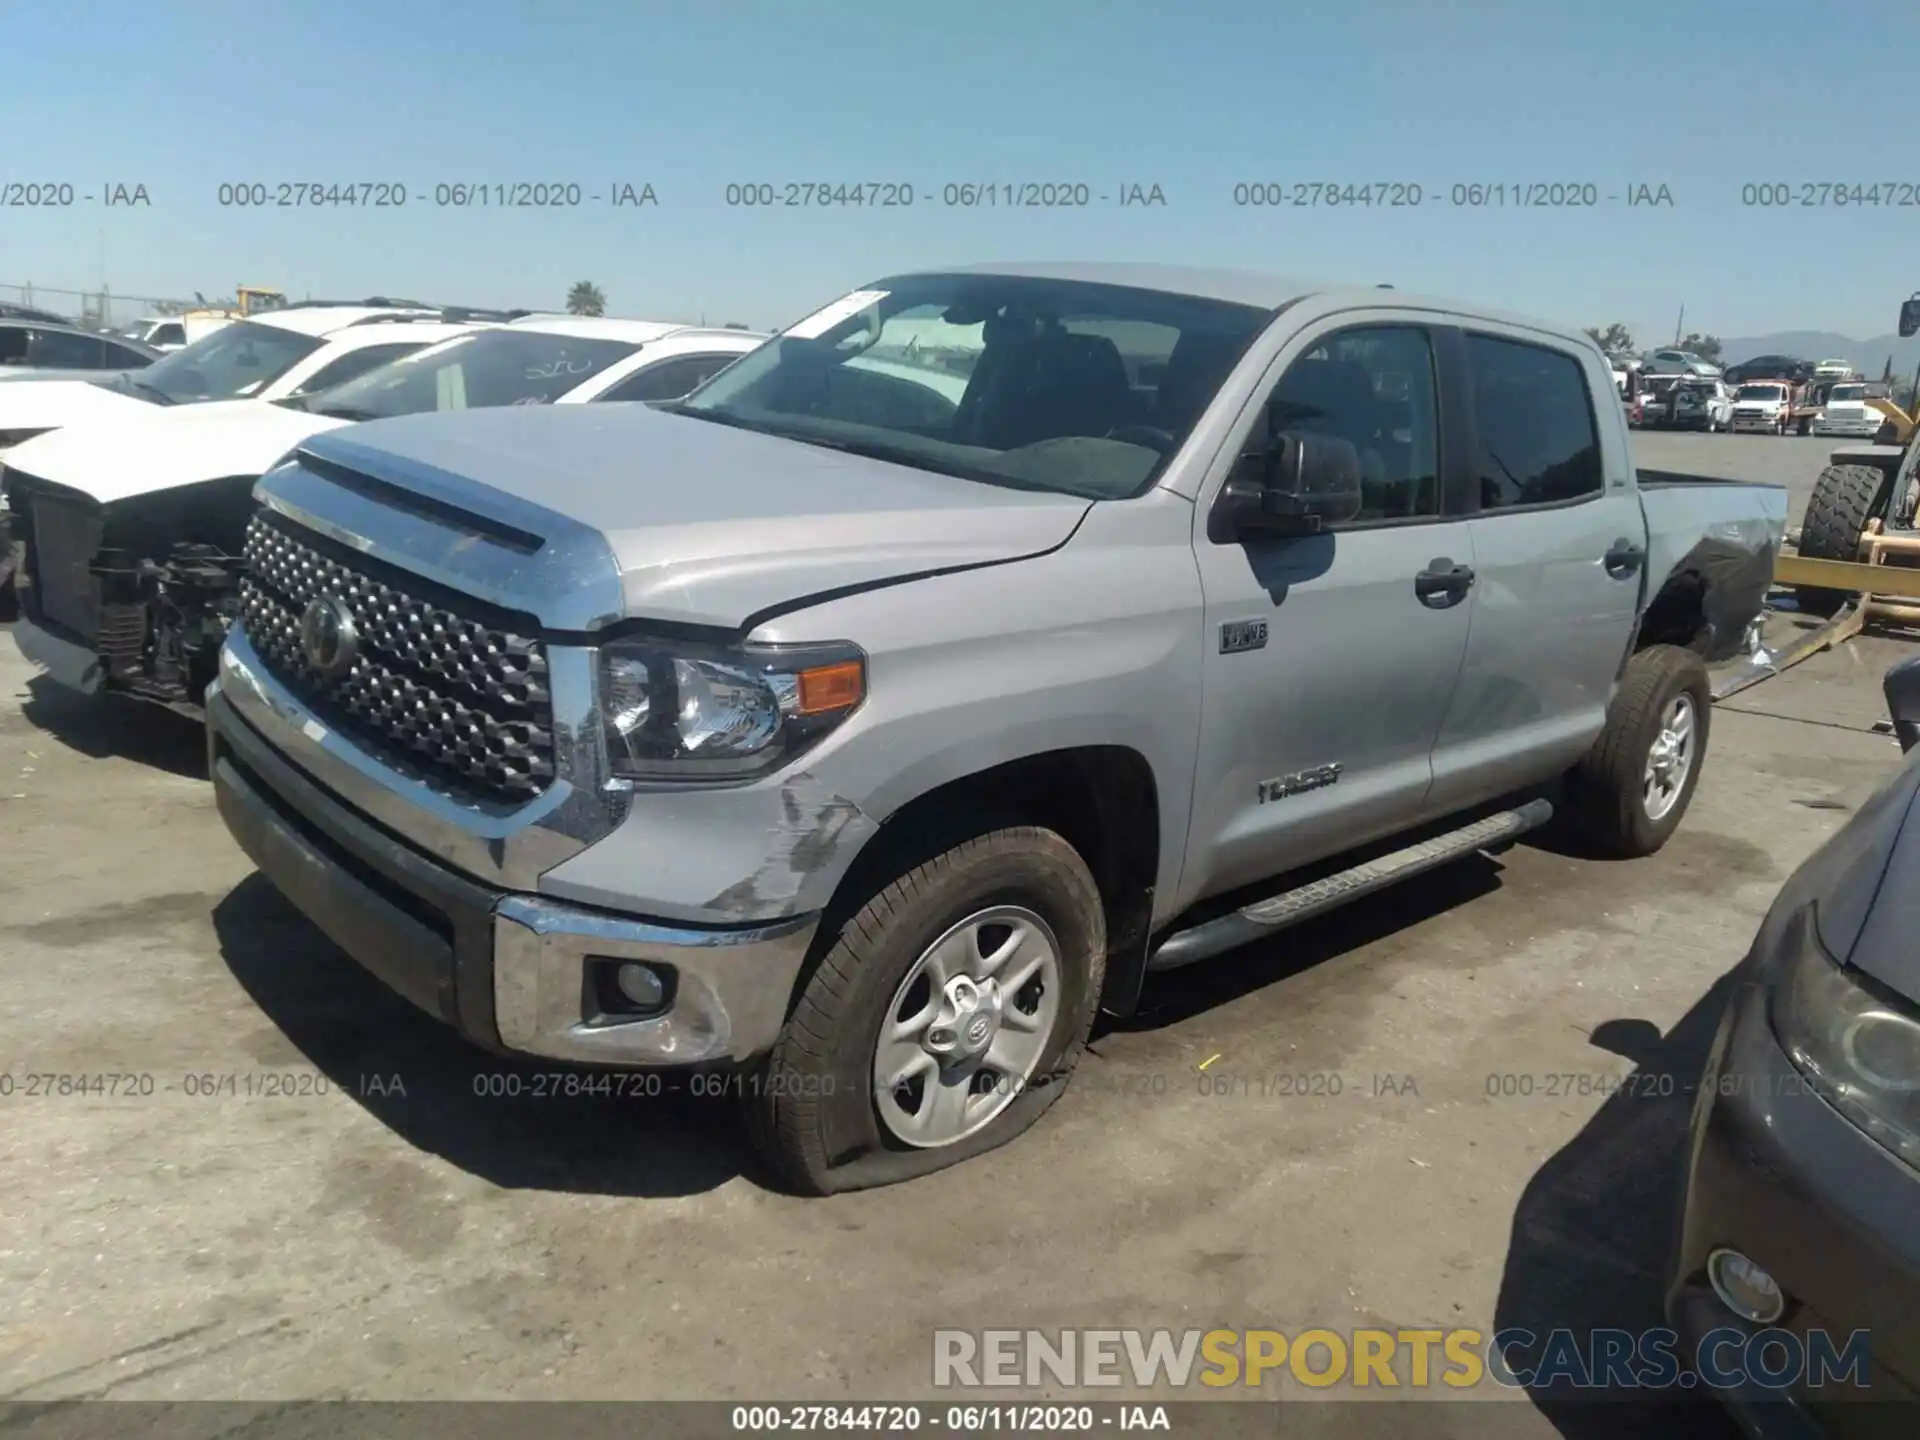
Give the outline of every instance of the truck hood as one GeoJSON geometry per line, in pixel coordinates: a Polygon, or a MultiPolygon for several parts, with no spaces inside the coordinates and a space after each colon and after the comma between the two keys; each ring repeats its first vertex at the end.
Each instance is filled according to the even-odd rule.
{"type": "Polygon", "coordinates": [[[120,420],[162,407],[79,380],[43,379],[21,379],[0,385],[0,435],[17,430],[53,430],[77,424],[120,420]]]}
{"type": "Polygon", "coordinates": [[[612,556],[626,616],[734,628],[756,615],[830,591],[842,592],[942,571],[1020,560],[1064,544],[1093,504],[1085,498],[997,486],[790,441],[633,404],[494,408],[375,421],[316,437],[301,452],[403,486],[501,522],[541,532],[543,511],[556,534],[568,521],[599,533],[612,556]]]}
{"type": "Polygon", "coordinates": [[[1803,867],[1810,879],[1817,929],[1824,946],[1835,959],[1864,972],[1920,1006],[1920,954],[1910,942],[1920,907],[1912,880],[1920,870],[1920,817],[1914,810],[1915,791],[1920,789],[1920,752],[1916,752],[1803,867]]]}
{"type": "MultiPolygon", "coordinates": [[[[252,399],[165,407],[132,402],[133,410],[116,416],[114,425],[77,424],[24,442],[6,455],[7,465],[38,478],[73,489],[105,503],[227,477],[261,475],[302,441],[348,422],[252,399]]],[[[5,414],[5,397],[0,394],[0,415],[5,414]]]]}

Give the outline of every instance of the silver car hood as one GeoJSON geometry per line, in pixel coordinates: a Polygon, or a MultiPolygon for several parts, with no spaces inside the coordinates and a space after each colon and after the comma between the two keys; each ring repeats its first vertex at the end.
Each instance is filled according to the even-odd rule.
{"type": "Polygon", "coordinates": [[[589,628],[624,617],[730,628],[825,593],[841,593],[934,573],[1017,560],[1055,549],[1069,538],[1092,504],[1084,498],[995,486],[771,437],[635,404],[492,408],[382,420],[314,436],[299,451],[309,474],[269,474],[260,490],[297,514],[334,513],[371,553],[534,614],[554,628],[589,628]],[[443,533],[437,541],[419,534],[417,517],[382,516],[356,475],[414,492],[429,502],[550,541],[509,561],[499,547],[443,533]],[[608,597],[585,611],[566,600],[568,584],[608,597]],[[329,475],[361,493],[342,494],[329,475]],[[616,579],[618,601],[603,587],[616,579]]]}

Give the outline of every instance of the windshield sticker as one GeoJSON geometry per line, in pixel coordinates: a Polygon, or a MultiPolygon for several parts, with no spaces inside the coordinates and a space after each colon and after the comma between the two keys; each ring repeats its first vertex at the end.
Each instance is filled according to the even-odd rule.
{"type": "Polygon", "coordinates": [[[890,292],[877,290],[854,291],[780,332],[783,338],[814,339],[871,305],[886,297],[890,292]]]}

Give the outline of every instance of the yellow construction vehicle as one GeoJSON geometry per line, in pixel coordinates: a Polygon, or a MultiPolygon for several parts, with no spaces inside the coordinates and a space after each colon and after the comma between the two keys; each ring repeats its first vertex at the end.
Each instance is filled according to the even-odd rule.
{"type": "MultiPolygon", "coordinates": [[[[1871,618],[1913,625],[1920,619],[1920,531],[1914,523],[1920,505],[1920,445],[1915,445],[1916,421],[1920,421],[1920,396],[1913,410],[1903,410],[1890,399],[1869,402],[1888,417],[1890,427],[1874,443],[1837,448],[1817,479],[1804,516],[1796,553],[1779,557],[1775,580],[1793,587],[1801,609],[1829,617],[1855,630],[1871,618]]],[[[1902,338],[1920,334],[1920,292],[1902,304],[1898,330],[1902,338]]]]}
{"type": "Polygon", "coordinates": [[[283,308],[288,304],[285,292],[261,287],[237,286],[235,291],[237,308],[243,317],[283,308]]]}
{"type": "MultiPolygon", "coordinates": [[[[1888,423],[1883,428],[1880,442],[1904,446],[1916,427],[1915,415],[1901,408],[1891,398],[1869,396],[1864,403],[1870,408],[1880,413],[1888,423]]],[[[1916,410],[1920,410],[1920,402],[1916,402],[1916,410]]]]}

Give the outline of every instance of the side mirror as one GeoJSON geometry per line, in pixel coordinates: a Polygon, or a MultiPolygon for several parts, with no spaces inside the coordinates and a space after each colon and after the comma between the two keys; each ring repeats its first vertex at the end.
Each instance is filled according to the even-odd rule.
{"type": "Polygon", "coordinates": [[[1920,655],[1897,662],[1886,673],[1883,680],[1883,690],[1894,731],[1903,751],[1911,751],[1920,741],[1920,655]]]}
{"type": "Polygon", "coordinates": [[[1254,536],[1300,536],[1320,533],[1326,526],[1350,521],[1358,514],[1363,502],[1359,453],[1351,441],[1319,435],[1283,432],[1244,455],[1220,494],[1209,520],[1209,537],[1223,544],[1254,536]]]}
{"type": "Polygon", "coordinates": [[[1902,303],[1899,324],[1899,335],[1903,338],[1911,337],[1920,331],[1920,293],[1902,303]]]}

